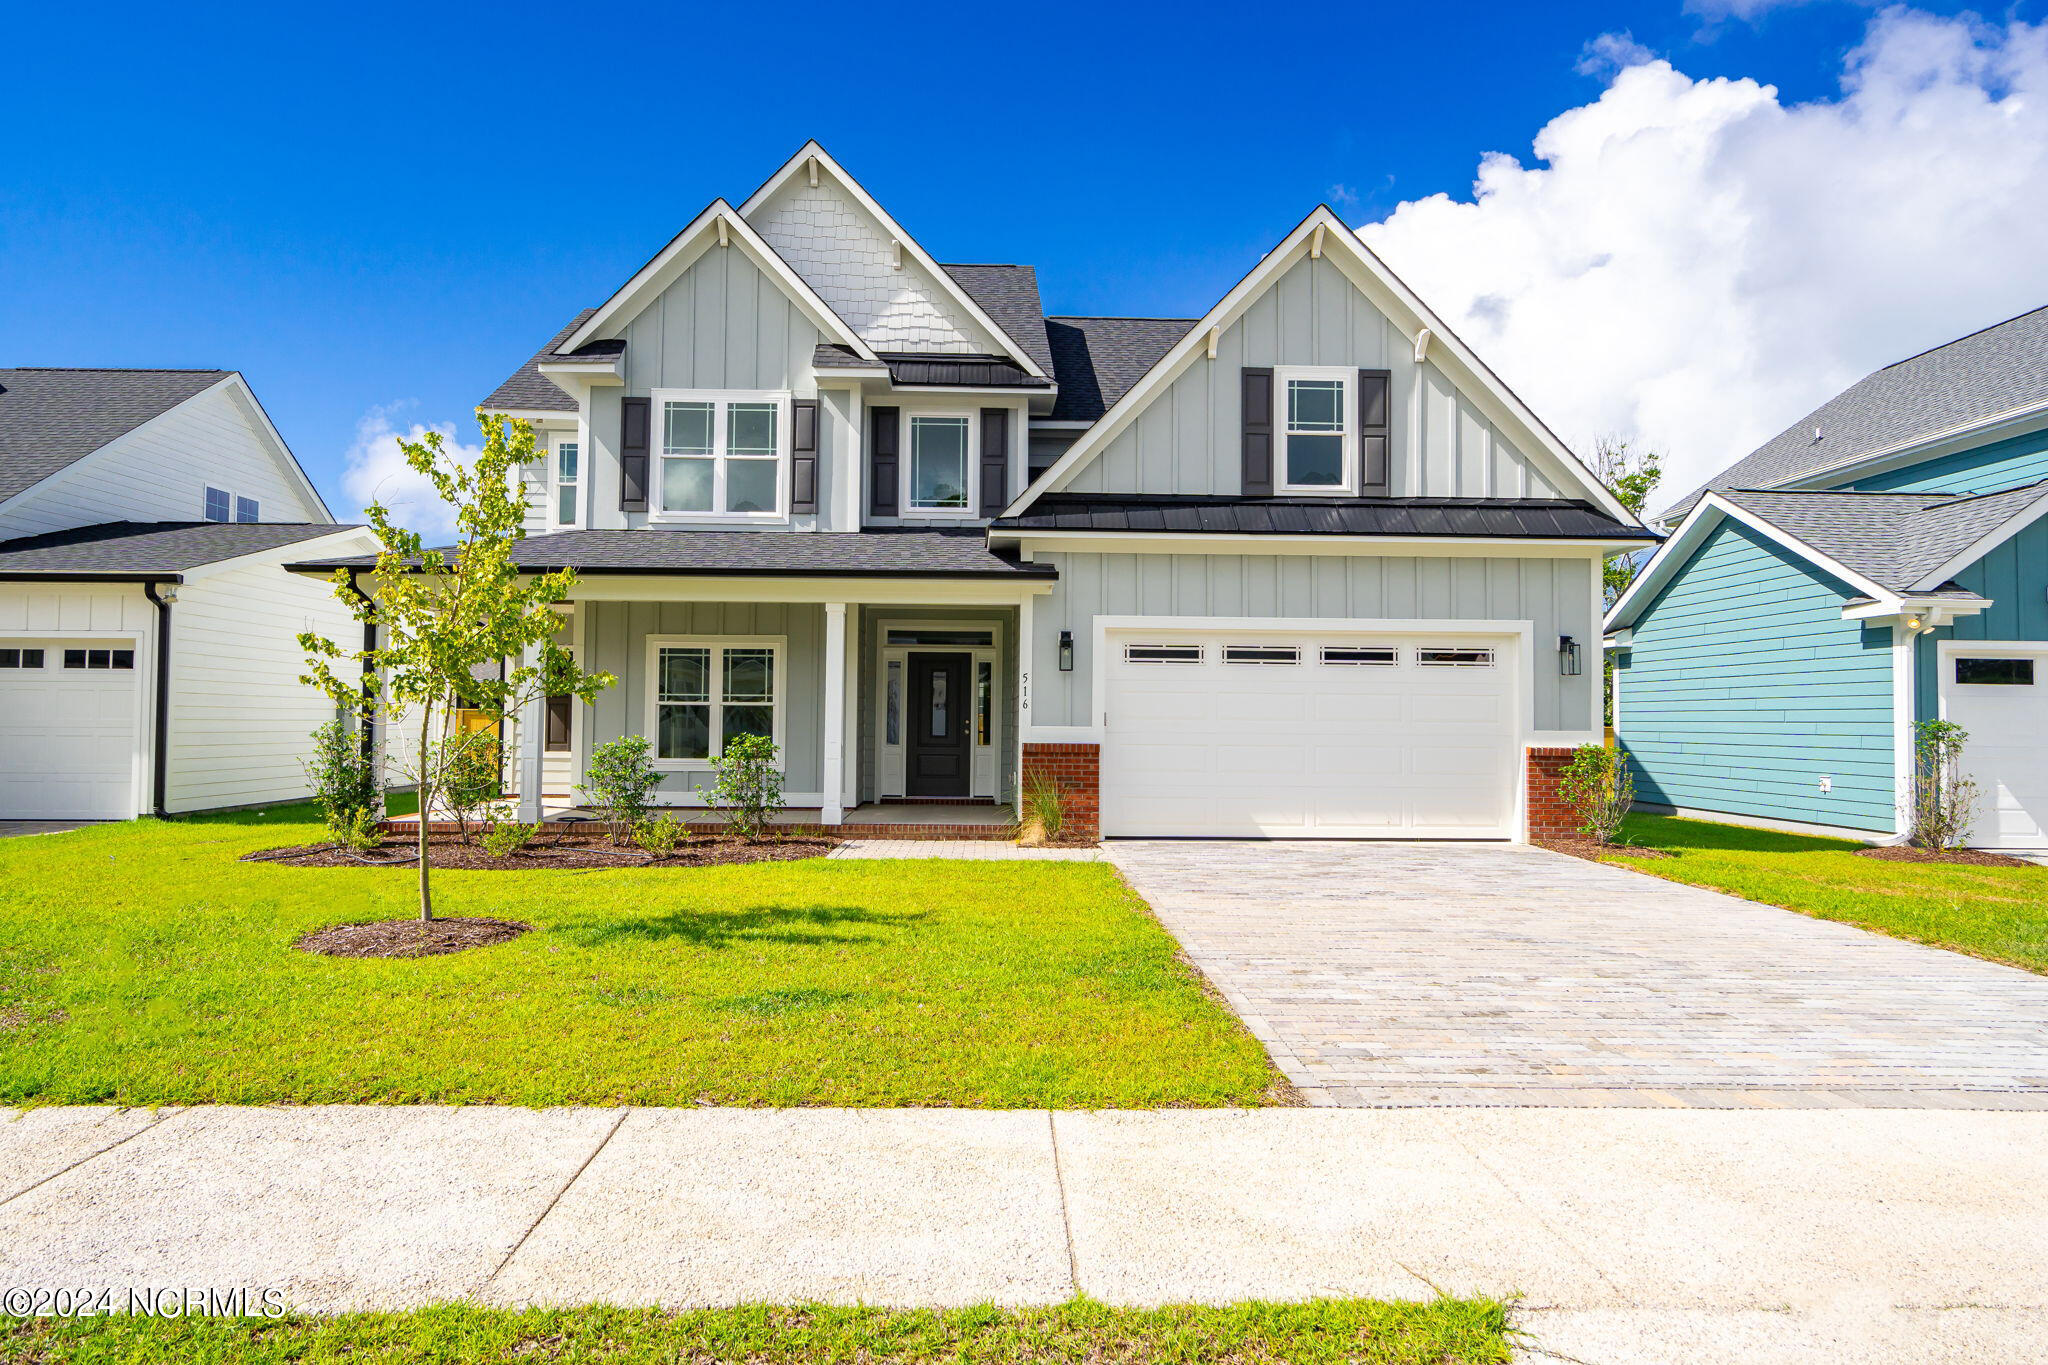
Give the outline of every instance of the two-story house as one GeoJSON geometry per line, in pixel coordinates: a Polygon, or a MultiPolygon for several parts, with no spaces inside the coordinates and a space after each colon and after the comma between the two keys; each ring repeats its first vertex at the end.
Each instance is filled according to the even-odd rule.
{"type": "Polygon", "coordinates": [[[335,711],[325,697],[298,682],[303,660],[294,637],[310,627],[346,641],[351,619],[326,585],[287,575],[278,566],[305,553],[360,554],[376,542],[363,530],[337,525],[240,374],[226,370],[0,369],[0,820],[91,820],[258,804],[304,796],[307,734],[335,711]]]}
{"type": "Polygon", "coordinates": [[[782,749],[788,800],[821,825],[877,818],[932,824],[991,820],[1034,769],[1059,779],[1081,829],[1116,834],[1518,838],[1523,833],[1526,754],[1599,734],[1597,646],[1602,554],[1654,539],[1327,207],[1310,214],[1199,320],[1045,316],[1030,266],[941,264],[815,142],[737,204],[716,199],[599,306],[575,316],[481,406],[535,423],[547,455],[533,470],[524,567],[579,571],[563,632],[583,660],[621,679],[589,709],[561,701],[525,719],[517,782],[528,818],[571,795],[593,745],[626,733],[650,737],[672,806],[699,805],[712,760],[735,734],[768,734],[782,749]]]}
{"type": "Polygon", "coordinates": [[[1681,524],[1609,616],[1616,667],[1616,728],[1636,773],[1638,797],[1651,808],[1891,842],[1911,835],[1917,724],[1947,718],[1969,732],[1962,766],[1981,791],[1972,842],[1989,848],[2048,849],[2048,308],[2042,308],[1882,368],[1810,413],[1664,514],[1681,524]]]}

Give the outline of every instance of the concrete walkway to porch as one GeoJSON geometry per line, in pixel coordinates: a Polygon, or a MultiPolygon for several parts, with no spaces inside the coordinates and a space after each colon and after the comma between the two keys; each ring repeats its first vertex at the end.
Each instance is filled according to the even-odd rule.
{"type": "Polygon", "coordinates": [[[1514,1317],[1538,1349],[1590,1365],[1720,1362],[2048,1361],[2048,1115],[1880,1110],[1771,1112],[1521,1109],[1296,1109],[1136,1112],[314,1107],[0,1111],[0,1286],[278,1288],[302,1310],[394,1309],[445,1301],[699,1305],[816,1300],[894,1305],[1039,1304],[1085,1294],[1116,1305],[1346,1295],[1423,1298],[1434,1291],[1522,1297],[1514,1317]]]}

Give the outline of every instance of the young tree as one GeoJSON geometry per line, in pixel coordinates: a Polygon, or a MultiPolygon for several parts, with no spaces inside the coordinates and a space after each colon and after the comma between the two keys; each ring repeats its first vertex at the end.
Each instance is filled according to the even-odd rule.
{"type": "Polygon", "coordinates": [[[383,643],[374,649],[349,651],[310,631],[297,637],[308,658],[304,682],[321,687],[345,712],[405,711],[417,719],[418,751],[408,761],[418,794],[420,919],[433,919],[427,832],[434,798],[448,778],[447,765],[461,747],[434,743],[435,728],[446,727],[456,706],[473,707],[499,722],[541,695],[570,693],[588,703],[616,680],[611,674],[585,672],[552,640],[561,623],[551,606],[566,599],[576,580],[572,570],[524,577],[516,565],[515,548],[524,535],[517,468],[538,458],[530,424],[479,413],[485,442],[475,463],[467,466],[447,452],[438,431],[399,445],[407,465],[428,479],[455,514],[457,542],[447,549],[428,549],[420,535],[393,523],[387,508],[374,502],[365,511],[380,544],[366,602],[354,592],[347,571],[335,573],[335,594],[363,622],[381,626],[383,643]],[[364,673],[344,677],[335,670],[346,660],[364,673]],[[502,660],[517,661],[502,672],[485,666],[502,660]]]}
{"type": "MultiPolygon", "coordinates": [[[[1629,438],[1610,434],[1597,439],[1591,464],[1592,472],[1627,510],[1640,517],[1662,476],[1662,453],[1650,448],[1638,449],[1629,438]]],[[[1604,572],[1605,601],[1610,607],[1628,589],[1648,555],[1646,551],[1626,551],[1607,557],[1604,572]]]]}

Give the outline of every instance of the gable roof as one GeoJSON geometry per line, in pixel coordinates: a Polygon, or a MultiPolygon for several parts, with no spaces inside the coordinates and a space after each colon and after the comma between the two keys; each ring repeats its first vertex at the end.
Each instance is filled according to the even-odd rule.
{"type": "Polygon", "coordinates": [[[1410,340],[1427,331],[1435,347],[1429,360],[1491,420],[1504,428],[1533,463],[1546,463],[1562,491],[1575,489],[1606,513],[1631,528],[1641,524],[1499,377],[1325,204],[1317,206],[1265,256],[1044,473],[1005,510],[1004,516],[1017,516],[1041,494],[1058,489],[1129,424],[1145,406],[1195,360],[1208,333],[1232,325],[1285,271],[1303,258],[1320,254],[1331,261],[1410,340]]]}
{"type": "Polygon", "coordinates": [[[1780,487],[1864,462],[1870,458],[2035,409],[2048,408],[2048,307],[2042,307],[1882,368],[1833,397],[1660,515],[1668,517],[1683,513],[1708,489],[1780,487]]]}
{"type": "Polygon", "coordinates": [[[1030,357],[1044,376],[1056,377],[1035,269],[1027,265],[1001,264],[945,264],[941,268],[957,282],[1014,343],[1030,357]]]}
{"type": "Polygon", "coordinates": [[[477,406],[492,411],[557,411],[571,413],[579,411],[578,401],[537,368],[541,362],[556,355],[558,347],[598,310],[584,309],[518,370],[504,381],[477,406]]]}
{"type": "Polygon", "coordinates": [[[1050,372],[1018,339],[1010,335],[956,277],[936,261],[816,140],[810,140],[752,193],[736,210],[742,218],[752,214],[796,175],[812,164],[833,176],[876,221],[975,322],[1008,347],[1012,357],[1033,377],[1050,379],[1050,372]]]}
{"type": "Polygon", "coordinates": [[[1059,393],[1049,417],[1055,420],[1096,421],[1155,365],[1195,326],[1196,319],[1056,316],[1044,318],[1044,328],[1059,393]]]}
{"type": "Polygon", "coordinates": [[[228,378],[234,372],[223,370],[85,369],[23,367],[0,369],[0,501],[7,500],[228,378]]]}
{"type": "Polygon", "coordinates": [[[211,563],[360,529],[331,523],[120,522],[85,526],[0,542],[0,576],[172,576],[211,563]]]}

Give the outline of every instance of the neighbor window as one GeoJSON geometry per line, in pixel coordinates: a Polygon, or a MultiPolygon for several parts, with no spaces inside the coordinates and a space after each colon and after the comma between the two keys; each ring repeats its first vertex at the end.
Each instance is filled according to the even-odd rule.
{"type": "Polygon", "coordinates": [[[669,762],[706,762],[720,755],[728,741],[742,735],[778,736],[777,684],[780,644],[691,642],[661,644],[654,650],[653,728],[657,760],[669,762]]]}
{"type": "Polygon", "coordinates": [[[938,416],[921,414],[910,417],[909,508],[922,511],[965,510],[969,505],[968,475],[970,422],[966,416],[938,416]]]}
{"type": "Polygon", "coordinates": [[[208,486],[204,490],[204,520],[211,522],[230,522],[232,515],[232,498],[228,491],[208,486]]]}
{"type": "Polygon", "coordinates": [[[235,520],[239,523],[257,523],[260,519],[259,502],[255,499],[238,496],[235,500],[235,520]]]}
{"type": "Polygon", "coordinates": [[[725,397],[714,394],[662,400],[660,495],[659,509],[665,513],[761,517],[781,514],[781,483],[784,400],[778,396],[725,397]]]}
{"type": "Polygon", "coordinates": [[[572,439],[556,442],[554,464],[555,481],[554,508],[556,526],[573,526],[579,521],[578,506],[580,483],[580,443],[572,439]]]}
{"type": "Polygon", "coordinates": [[[1336,493],[1352,488],[1355,433],[1351,427],[1351,372],[1336,370],[1280,371],[1276,376],[1277,425],[1281,444],[1278,490],[1283,492],[1336,493]]]}
{"type": "Polygon", "coordinates": [[[0,669],[40,669],[44,667],[45,651],[41,649],[0,648],[0,669]]]}
{"type": "Polygon", "coordinates": [[[1955,661],[1955,680],[1958,684],[1979,685],[2008,685],[2031,686],[2035,681],[2035,661],[2031,658],[1958,657],[1955,661]]]}
{"type": "Polygon", "coordinates": [[[96,649],[66,649],[63,653],[63,665],[64,669],[115,670],[132,670],[134,663],[134,652],[130,649],[96,649]]]}

